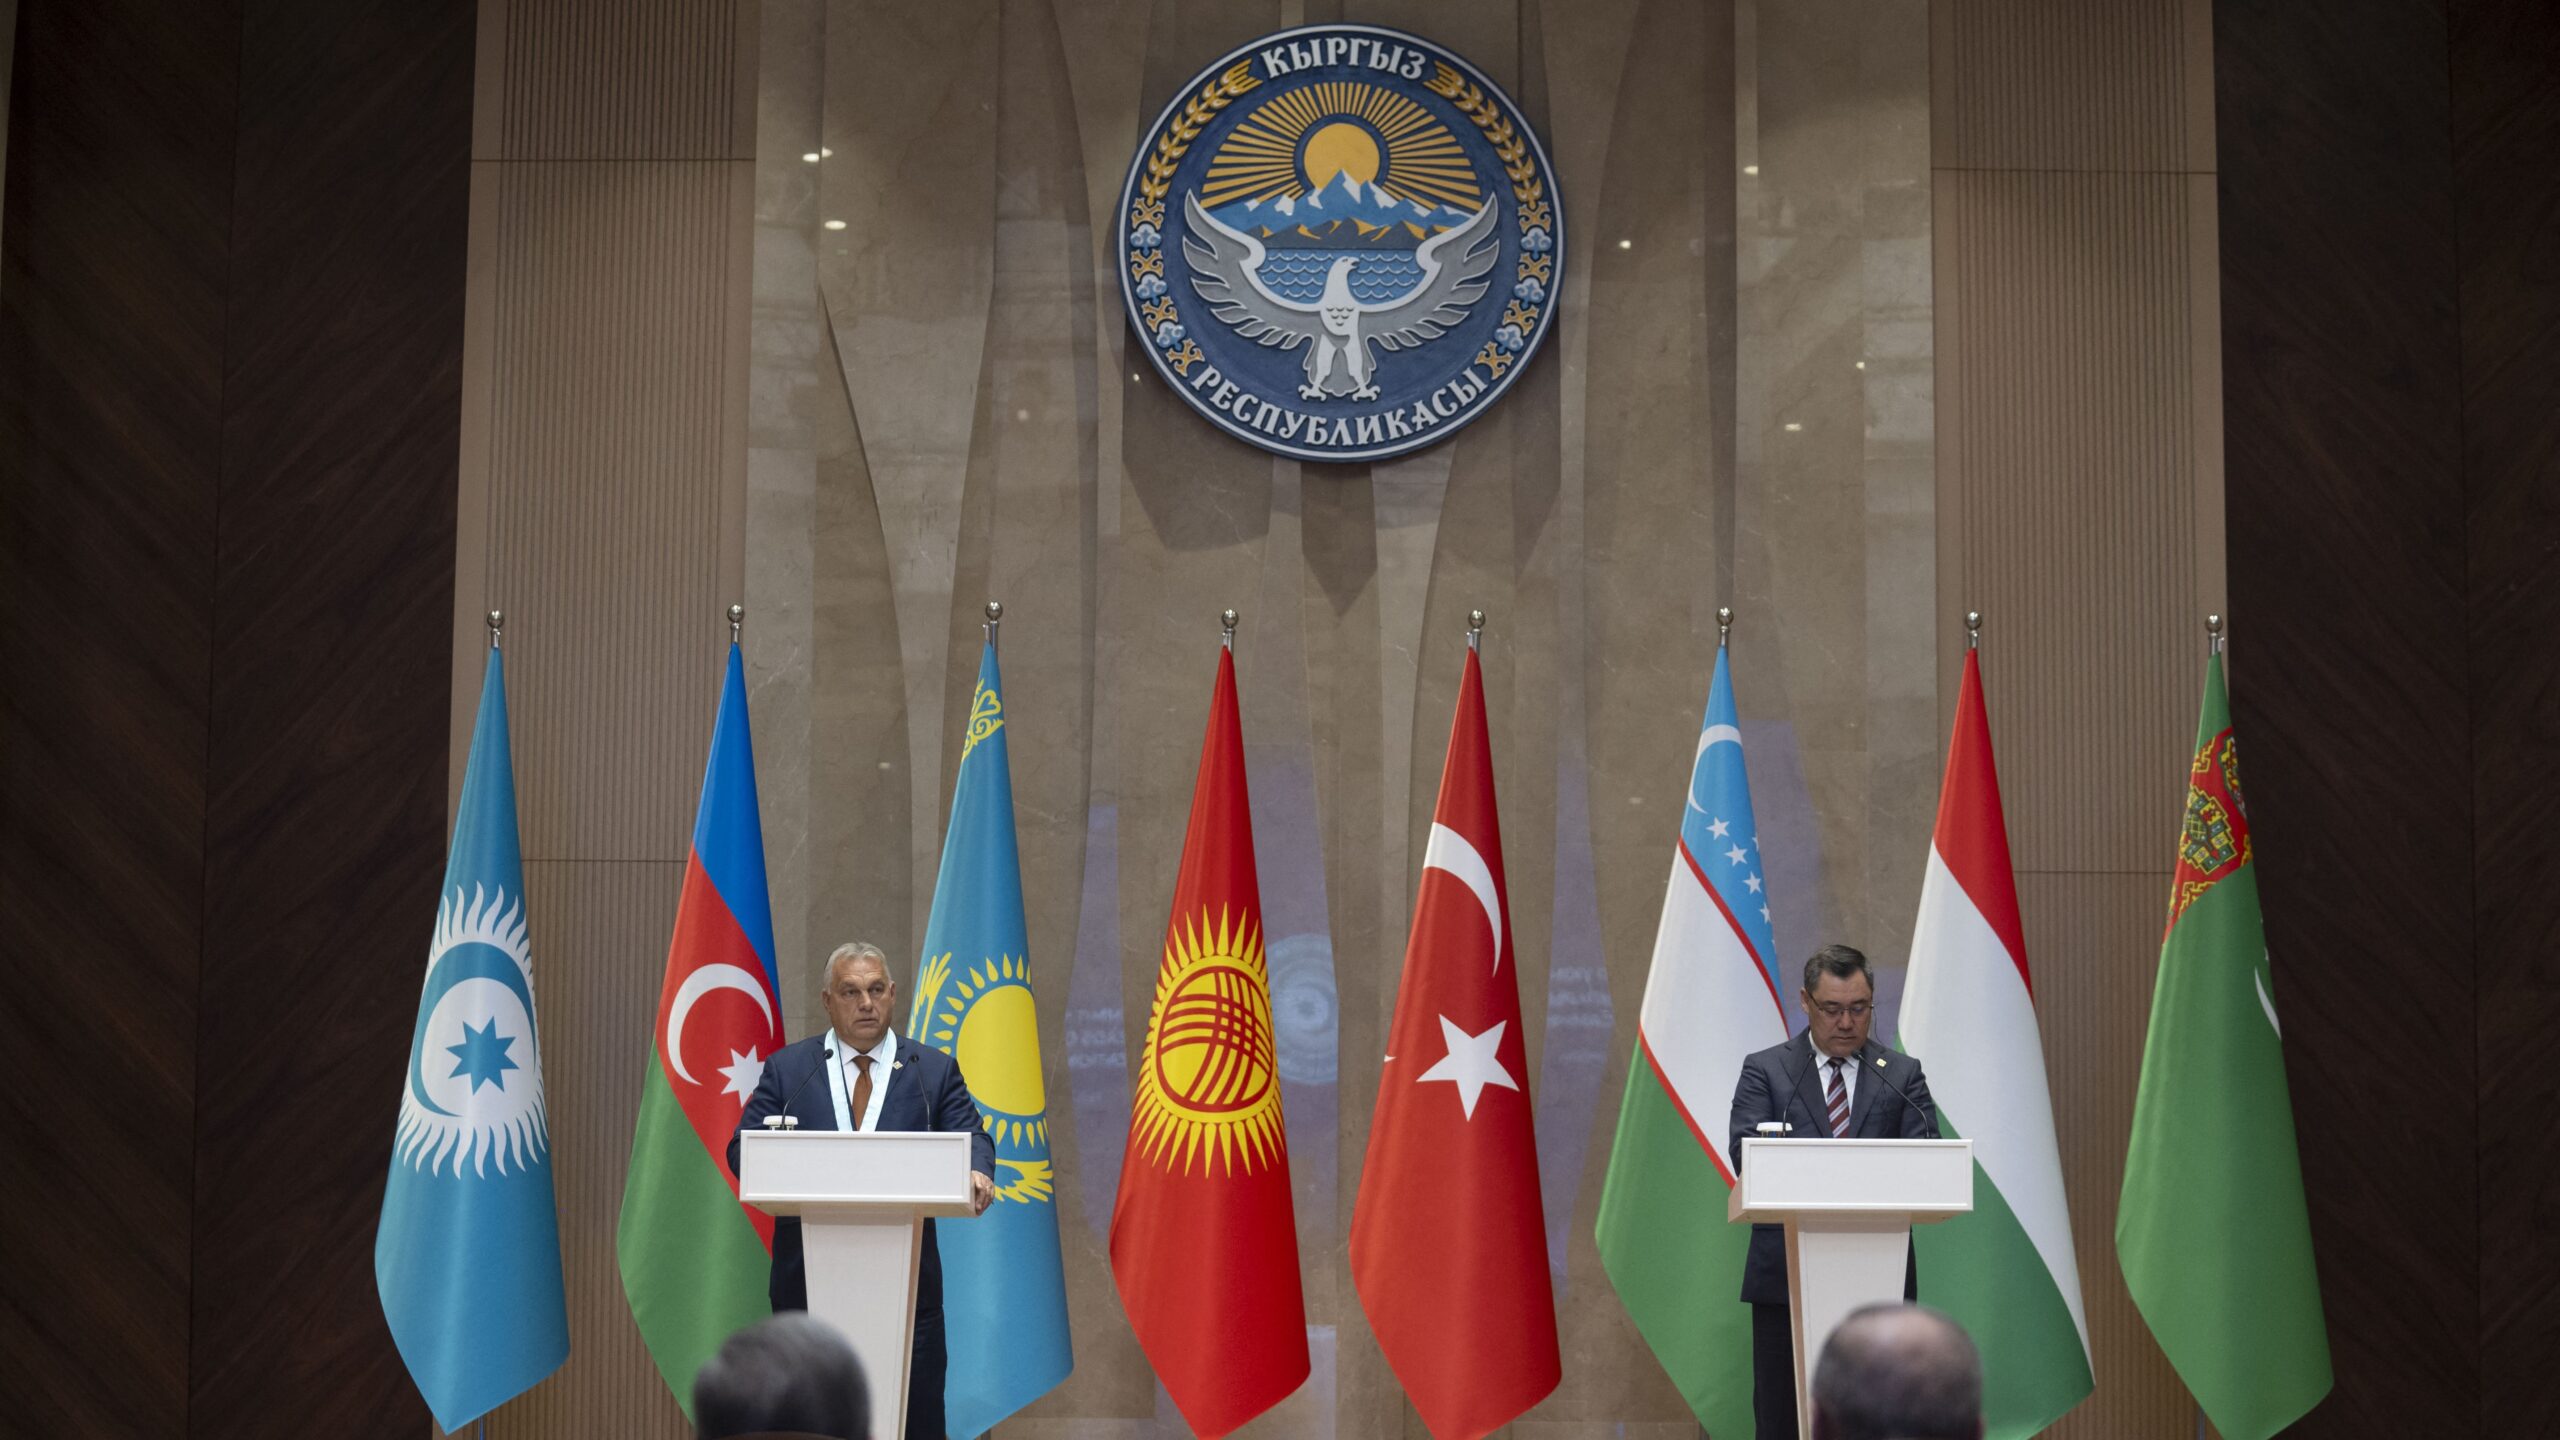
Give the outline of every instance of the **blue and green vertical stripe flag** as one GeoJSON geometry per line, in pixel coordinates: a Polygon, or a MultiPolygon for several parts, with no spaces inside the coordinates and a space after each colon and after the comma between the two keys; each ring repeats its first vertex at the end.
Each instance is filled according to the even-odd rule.
{"type": "Polygon", "coordinates": [[[991,635],[972,697],[945,844],[909,1020],[911,1038],[955,1056],[996,1144],[996,1201],[975,1221],[938,1227],[947,1343],[946,1424],[952,1437],[976,1437],[1060,1383],[1073,1367],[1030,967],[998,664],[991,635]]]}
{"type": "Polygon", "coordinates": [[[569,1343],[540,1060],[501,656],[491,650],[404,1078],[395,1143],[377,1234],[376,1265],[379,1296],[397,1347],[437,1422],[451,1432],[532,1386],[565,1362],[569,1343]]]}

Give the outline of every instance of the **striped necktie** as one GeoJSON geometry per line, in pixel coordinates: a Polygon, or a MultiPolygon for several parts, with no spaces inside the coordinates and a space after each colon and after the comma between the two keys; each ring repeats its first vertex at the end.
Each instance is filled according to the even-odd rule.
{"type": "Polygon", "coordinates": [[[1850,1106],[1842,1075],[1845,1061],[1834,1056],[1826,1061],[1829,1073],[1826,1085],[1826,1100],[1831,1131],[1834,1137],[1845,1137],[1848,1129],[1850,1106]]]}

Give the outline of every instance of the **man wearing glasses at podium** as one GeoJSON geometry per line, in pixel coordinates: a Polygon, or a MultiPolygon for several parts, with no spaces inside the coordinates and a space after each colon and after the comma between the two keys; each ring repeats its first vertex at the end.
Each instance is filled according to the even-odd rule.
{"type": "MultiPolygon", "coordinates": [[[[1806,961],[1800,999],[1810,1024],[1804,1033],[1745,1058],[1731,1106],[1728,1154],[1738,1175],[1745,1138],[1939,1139],[1936,1114],[1919,1061],[1870,1039],[1874,986],[1866,956],[1847,945],[1830,945],[1806,961]]],[[[1793,1348],[1783,1226],[1754,1224],[1739,1298],[1753,1307],[1754,1405],[1757,1440],[1793,1440],[1798,1435],[1793,1348]]],[[[1906,1267],[1905,1300],[1916,1299],[1916,1273],[1906,1267]]]]}
{"type": "MultiPolygon", "coordinates": [[[[785,1046],[770,1059],[740,1118],[739,1131],[761,1128],[768,1116],[791,1115],[802,1129],[971,1133],[972,1213],[983,1213],[993,1198],[994,1146],[954,1058],[894,1033],[897,992],[880,948],[856,941],[835,949],[825,968],[821,998],[830,1026],[826,1032],[785,1046]]],[[[932,1220],[923,1225],[905,1436],[910,1440],[943,1440],[947,1354],[941,1309],[942,1273],[932,1220]]],[[[786,1216],[775,1221],[769,1294],[776,1312],[808,1308],[801,1222],[786,1216]]],[[[733,1137],[728,1151],[733,1172],[738,1164],[739,1143],[733,1137]]]]}

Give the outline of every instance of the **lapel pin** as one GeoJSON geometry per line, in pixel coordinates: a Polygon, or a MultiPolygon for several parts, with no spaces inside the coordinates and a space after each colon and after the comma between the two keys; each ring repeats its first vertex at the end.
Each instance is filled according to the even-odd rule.
{"type": "Polygon", "coordinates": [[[1875,1062],[1876,1067],[1881,1070],[1887,1065],[1887,1059],[1879,1057],[1875,1062]]]}

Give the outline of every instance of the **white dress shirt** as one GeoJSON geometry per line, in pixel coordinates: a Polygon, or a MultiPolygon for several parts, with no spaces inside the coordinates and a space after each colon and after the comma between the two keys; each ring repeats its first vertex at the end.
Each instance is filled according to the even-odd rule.
{"type": "Polygon", "coordinates": [[[884,1029],[881,1039],[868,1051],[856,1052],[831,1029],[825,1043],[834,1063],[837,1079],[832,1098],[837,1129],[876,1131],[896,1066],[897,1035],[894,1029],[884,1029]],[[850,1103],[859,1074],[855,1061],[858,1054],[871,1056],[870,1078],[873,1086],[865,1109],[856,1125],[850,1113],[850,1103]]]}

